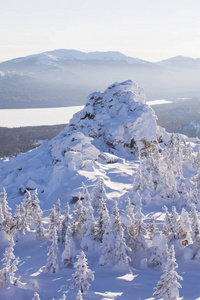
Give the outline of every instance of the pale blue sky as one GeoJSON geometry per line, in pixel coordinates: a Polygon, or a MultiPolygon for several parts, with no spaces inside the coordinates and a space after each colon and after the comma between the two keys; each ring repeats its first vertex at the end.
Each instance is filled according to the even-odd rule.
{"type": "Polygon", "coordinates": [[[200,0],[194,0],[114,0],[56,0],[0,0],[0,61],[4,60],[36,53],[57,49],[75,49],[87,52],[92,51],[119,51],[127,55],[140,58],[151,61],[157,61],[178,55],[196,57],[200,57],[200,0]]]}

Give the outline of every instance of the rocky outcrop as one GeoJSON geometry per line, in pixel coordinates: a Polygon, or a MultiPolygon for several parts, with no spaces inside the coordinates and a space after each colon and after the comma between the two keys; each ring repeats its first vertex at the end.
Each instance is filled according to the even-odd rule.
{"type": "MultiPolygon", "coordinates": [[[[70,121],[69,125],[54,142],[52,153],[55,153],[54,148],[57,143],[60,143],[61,135],[63,140],[65,140],[75,132],[80,132],[85,136],[90,139],[90,143],[101,151],[109,152],[117,155],[126,154],[137,154],[139,151],[145,154],[150,153],[158,140],[158,130],[155,113],[146,103],[146,98],[143,89],[139,87],[135,82],[129,80],[124,82],[112,84],[103,92],[94,92],[87,97],[86,104],[84,108],[80,112],[76,113],[70,121]]],[[[68,147],[66,149],[62,149],[62,151],[67,151],[68,147]]],[[[159,129],[159,135],[161,134],[159,129]]]]}

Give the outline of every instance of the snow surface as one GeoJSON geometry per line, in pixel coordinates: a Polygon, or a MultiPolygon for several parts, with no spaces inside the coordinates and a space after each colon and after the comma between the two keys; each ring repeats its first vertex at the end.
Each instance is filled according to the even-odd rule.
{"type": "MultiPolygon", "coordinates": [[[[121,214],[125,207],[124,201],[133,194],[133,179],[139,164],[137,153],[130,142],[133,138],[136,145],[141,149],[144,145],[143,140],[150,143],[157,142],[158,138],[164,140],[169,139],[169,135],[162,128],[157,126],[155,113],[146,103],[144,91],[131,81],[127,81],[123,83],[111,85],[104,93],[97,92],[88,96],[86,106],[71,119],[68,126],[55,138],[50,141],[46,141],[38,148],[13,158],[9,161],[5,160],[0,160],[0,188],[6,187],[9,205],[15,211],[15,205],[20,203],[24,197],[23,192],[26,189],[32,190],[37,188],[41,207],[44,211],[43,222],[44,228],[48,228],[48,216],[53,205],[60,198],[62,212],[68,201],[72,210],[75,206],[71,202],[72,198],[82,192],[82,181],[86,185],[90,193],[100,176],[103,178],[107,197],[107,205],[110,212],[116,199],[121,214]]],[[[50,244],[47,237],[35,239],[34,234],[30,233],[15,245],[15,256],[19,258],[18,273],[21,277],[19,289],[14,286],[8,289],[0,288],[0,299],[14,299],[19,300],[32,299],[36,290],[39,294],[41,300],[58,299],[65,293],[68,300],[76,299],[77,289],[70,289],[74,269],[61,267],[58,273],[52,274],[45,273],[45,268],[47,256],[47,248],[50,244]]],[[[148,252],[138,251],[132,255],[132,261],[129,267],[103,267],[98,265],[100,251],[86,252],[90,270],[95,271],[95,279],[91,284],[90,290],[83,294],[84,300],[117,299],[127,300],[132,299],[153,299],[154,288],[160,279],[161,270],[147,267],[148,252]]],[[[177,261],[179,265],[178,272],[183,278],[181,293],[186,300],[194,300],[200,296],[199,275],[199,261],[191,259],[191,245],[184,249],[179,243],[174,243],[178,254],[177,261]]],[[[158,193],[151,202],[143,205],[143,212],[146,224],[149,219],[151,210],[155,212],[156,225],[161,229],[164,218],[162,208],[164,204],[170,207],[174,205],[173,198],[162,199],[158,193]]],[[[183,171],[189,186],[191,186],[189,179],[194,172],[191,166],[183,171]]],[[[2,258],[7,242],[6,237],[1,235],[0,258],[2,258]]],[[[199,144],[192,143],[192,149],[196,151],[199,144]]],[[[64,249],[64,245],[60,245],[60,255],[64,249]]]]}

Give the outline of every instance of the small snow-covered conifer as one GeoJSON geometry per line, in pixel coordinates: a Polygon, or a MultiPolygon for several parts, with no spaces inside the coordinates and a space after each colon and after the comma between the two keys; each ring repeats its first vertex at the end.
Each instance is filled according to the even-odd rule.
{"type": "Polygon", "coordinates": [[[85,217],[87,209],[83,206],[82,201],[80,199],[80,195],[78,200],[75,205],[75,209],[74,213],[75,217],[72,223],[72,232],[76,237],[81,238],[83,237],[83,232],[84,226],[86,219],[85,217]]]}
{"type": "Polygon", "coordinates": [[[200,244],[200,233],[199,236],[198,234],[194,240],[193,247],[193,257],[194,259],[197,255],[199,261],[200,255],[199,257],[200,244]]]}
{"type": "Polygon", "coordinates": [[[181,276],[179,276],[177,272],[175,270],[178,266],[178,264],[176,263],[174,247],[173,244],[170,249],[169,249],[167,262],[166,266],[164,270],[164,274],[161,276],[161,280],[159,281],[157,285],[156,290],[153,295],[159,299],[168,300],[177,300],[179,297],[179,288],[181,288],[182,287],[178,281],[179,280],[183,280],[181,276]]]}
{"type": "Polygon", "coordinates": [[[150,216],[148,231],[147,229],[150,239],[152,240],[155,233],[158,229],[155,222],[155,217],[154,213],[151,213],[151,218],[150,216]]]}
{"type": "Polygon", "coordinates": [[[57,216],[55,206],[54,204],[51,212],[49,216],[49,225],[48,232],[50,241],[54,240],[53,239],[54,231],[53,233],[54,229],[55,226],[57,231],[57,216]]]}
{"type": "Polygon", "coordinates": [[[33,300],[40,300],[39,294],[36,292],[35,291],[34,296],[32,299],[33,300]]]}
{"type": "Polygon", "coordinates": [[[89,203],[87,210],[85,218],[86,218],[86,223],[85,221],[84,227],[83,238],[81,242],[81,246],[84,251],[89,251],[94,250],[93,248],[94,240],[96,236],[96,232],[97,233],[95,221],[93,213],[93,207],[89,203]]]}
{"type": "Polygon", "coordinates": [[[82,185],[83,191],[82,195],[84,203],[84,204],[86,207],[87,208],[91,203],[90,195],[86,186],[82,181],[82,185]]]}
{"type": "Polygon", "coordinates": [[[42,213],[41,209],[39,204],[40,202],[37,195],[38,195],[37,190],[38,189],[34,190],[31,196],[31,215],[33,219],[39,214],[41,215],[42,213]]]}
{"type": "Polygon", "coordinates": [[[94,281],[94,272],[90,270],[88,266],[87,259],[83,251],[81,251],[80,255],[77,255],[77,262],[74,263],[75,273],[71,276],[73,276],[74,287],[76,286],[81,292],[82,293],[86,290],[88,290],[91,284],[88,281],[88,279],[92,281],[94,281]]]}
{"type": "Polygon", "coordinates": [[[200,233],[200,227],[197,213],[195,204],[192,204],[190,214],[191,221],[192,235],[193,239],[195,239],[200,233]]]}
{"type": "Polygon", "coordinates": [[[144,216],[141,210],[141,208],[139,208],[135,216],[135,234],[134,238],[135,242],[135,247],[137,250],[141,247],[145,248],[145,250],[147,246],[146,241],[144,236],[147,234],[146,228],[145,224],[143,220],[144,220],[144,216]]]}
{"type": "Polygon", "coordinates": [[[70,209],[69,204],[67,201],[66,208],[66,209],[64,213],[64,218],[62,222],[62,243],[66,242],[65,241],[65,237],[67,228],[69,225],[71,228],[70,220],[72,219],[72,215],[70,213],[70,209]]]}
{"type": "Polygon", "coordinates": [[[65,244],[65,248],[62,254],[62,261],[65,266],[68,266],[72,261],[74,257],[75,259],[76,253],[76,248],[72,235],[70,223],[66,229],[65,244]]]}
{"type": "Polygon", "coordinates": [[[3,224],[4,218],[2,210],[2,207],[0,203],[0,230],[3,230],[3,224]]]}
{"type": "Polygon", "coordinates": [[[30,229],[29,227],[28,218],[28,212],[25,208],[24,206],[24,202],[23,201],[20,205],[16,205],[16,210],[13,218],[12,235],[13,235],[16,242],[23,238],[23,236],[25,236],[30,229]]]}
{"type": "Polygon", "coordinates": [[[15,273],[17,270],[17,266],[19,262],[19,258],[15,258],[14,252],[14,248],[13,248],[15,244],[13,238],[10,238],[9,242],[9,246],[5,249],[5,253],[2,255],[4,256],[2,260],[4,268],[0,270],[0,286],[5,287],[12,285],[16,285],[19,279],[19,278],[16,277],[15,273]]]}
{"type": "Polygon", "coordinates": [[[60,199],[58,199],[56,203],[55,209],[56,209],[57,220],[56,221],[57,231],[58,243],[60,243],[62,239],[62,219],[61,214],[60,203],[60,199]]]}
{"type": "Polygon", "coordinates": [[[124,210],[125,215],[129,216],[131,219],[133,217],[134,211],[134,205],[132,205],[129,196],[125,201],[126,206],[125,211],[124,210]]]}
{"type": "Polygon", "coordinates": [[[36,237],[43,237],[44,235],[44,229],[42,223],[42,219],[41,217],[43,212],[42,211],[40,207],[39,202],[40,202],[37,196],[37,194],[38,196],[37,189],[32,193],[31,198],[32,204],[31,211],[31,215],[33,219],[33,223],[35,224],[35,229],[37,234],[36,237]]]}
{"type": "Polygon", "coordinates": [[[191,224],[189,215],[187,211],[183,208],[180,216],[179,223],[179,234],[178,238],[183,239],[184,239],[187,245],[191,243],[191,224]]]}
{"type": "Polygon", "coordinates": [[[47,257],[46,271],[49,273],[57,273],[59,270],[59,252],[57,242],[57,230],[56,226],[54,226],[53,231],[53,239],[52,244],[49,248],[48,246],[48,254],[47,252],[48,259],[47,257]]]}
{"type": "Polygon", "coordinates": [[[142,189],[143,185],[142,176],[142,169],[141,171],[142,167],[141,168],[142,164],[141,160],[140,159],[140,163],[138,167],[138,168],[134,177],[133,184],[133,191],[137,191],[142,189]]]}
{"type": "Polygon", "coordinates": [[[37,214],[35,218],[36,235],[36,237],[43,237],[44,235],[44,230],[42,222],[42,219],[40,214],[37,214]]]}
{"type": "Polygon", "coordinates": [[[100,241],[101,242],[102,242],[103,234],[104,233],[103,228],[104,219],[107,208],[106,205],[106,200],[102,198],[99,202],[99,206],[97,212],[98,217],[96,226],[97,228],[97,236],[100,241]]]}
{"type": "Polygon", "coordinates": [[[0,203],[2,212],[3,222],[3,228],[6,233],[10,234],[10,232],[12,224],[12,216],[11,212],[8,212],[12,209],[8,206],[7,198],[7,194],[5,188],[3,188],[3,192],[0,193],[0,203]]]}
{"type": "Polygon", "coordinates": [[[120,226],[118,233],[116,237],[115,247],[114,254],[114,259],[117,263],[119,265],[128,265],[130,260],[131,260],[129,256],[128,255],[128,251],[131,251],[131,248],[128,247],[125,242],[124,235],[124,230],[122,226],[120,226]]]}
{"type": "Polygon", "coordinates": [[[58,300],[66,300],[66,295],[64,293],[61,298],[58,300]]]}
{"type": "Polygon", "coordinates": [[[173,237],[171,237],[171,240],[175,238],[176,240],[179,236],[179,216],[176,210],[176,208],[174,205],[172,208],[172,212],[170,218],[171,218],[171,222],[173,237]]]}
{"type": "Polygon", "coordinates": [[[163,227],[162,232],[165,236],[168,243],[170,242],[170,236],[173,231],[171,218],[167,208],[165,205],[163,208],[165,210],[165,214],[163,227]]]}
{"type": "Polygon", "coordinates": [[[119,214],[118,203],[116,200],[114,203],[113,211],[112,209],[113,225],[113,229],[116,236],[119,232],[121,225],[121,218],[119,214]]]}
{"type": "Polygon", "coordinates": [[[153,241],[152,239],[153,247],[152,252],[149,261],[149,265],[152,267],[162,266],[162,269],[165,265],[167,261],[168,251],[168,245],[165,237],[164,234],[157,232],[153,237],[153,241]]]}
{"type": "Polygon", "coordinates": [[[75,300],[83,300],[81,290],[79,289],[75,300]]]}
{"type": "Polygon", "coordinates": [[[112,227],[109,214],[106,206],[105,205],[105,210],[102,228],[103,233],[102,242],[100,246],[100,249],[102,253],[99,260],[99,264],[102,265],[107,265],[112,263],[114,257],[114,253],[115,245],[116,240],[113,234],[112,227]]]}
{"type": "Polygon", "coordinates": [[[104,182],[103,177],[99,177],[99,178],[96,185],[93,189],[91,193],[91,201],[94,208],[97,208],[99,205],[100,199],[104,199],[108,198],[106,196],[105,186],[104,182]]]}

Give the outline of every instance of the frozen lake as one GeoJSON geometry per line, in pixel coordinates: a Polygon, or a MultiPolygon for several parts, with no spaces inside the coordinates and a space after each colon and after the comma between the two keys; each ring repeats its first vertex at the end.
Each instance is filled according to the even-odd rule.
{"type": "MultiPolygon", "coordinates": [[[[67,124],[74,114],[83,108],[83,106],[74,106],[70,107],[48,108],[26,109],[0,109],[0,127],[6,127],[11,128],[18,127],[35,126],[50,125],[67,124]]],[[[158,105],[165,104],[173,102],[163,99],[150,101],[146,103],[152,106],[154,105],[158,105]]]]}
{"type": "Polygon", "coordinates": [[[50,125],[67,124],[73,115],[75,113],[83,108],[83,106],[74,106],[70,107],[49,108],[27,109],[1,109],[0,112],[0,127],[6,127],[11,128],[18,127],[35,126],[50,125]]]}

